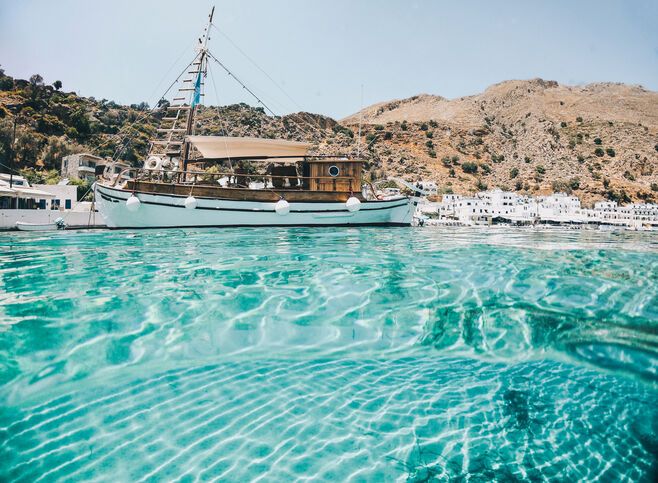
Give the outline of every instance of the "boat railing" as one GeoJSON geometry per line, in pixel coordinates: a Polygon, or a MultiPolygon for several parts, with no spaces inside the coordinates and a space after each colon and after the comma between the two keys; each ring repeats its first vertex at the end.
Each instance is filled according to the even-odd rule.
{"type": "Polygon", "coordinates": [[[265,188],[284,189],[307,189],[312,180],[319,184],[330,180],[333,191],[338,191],[339,183],[348,185],[348,191],[361,190],[360,186],[354,186],[356,181],[354,177],[346,176],[302,176],[294,174],[286,175],[278,175],[254,173],[237,173],[233,171],[219,172],[170,170],[142,168],[126,168],[111,180],[112,186],[116,186],[119,181],[123,179],[124,174],[131,175],[129,181],[140,181],[201,186],[216,186],[240,188],[248,188],[251,183],[263,182],[265,188]],[[219,179],[226,179],[226,185],[222,186],[219,179]]]}

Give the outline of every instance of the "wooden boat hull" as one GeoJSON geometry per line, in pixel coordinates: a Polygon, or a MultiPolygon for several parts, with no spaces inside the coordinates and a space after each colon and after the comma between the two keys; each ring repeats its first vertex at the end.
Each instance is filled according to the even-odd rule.
{"type": "Polygon", "coordinates": [[[289,201],[289,213],[282,215],[275,211],[275,201],[254,201],[200,197],[195,195],[197,202],[196,208],[190,209],[184,206],[186,195],[140,192],[113,187],[98,183],[96,187],[96,205],[108,227],[113,228],[203,227],[258,226],[344,226],[387,225],[410,226],[416,207],[415,199],[402,196],[387,200],[363,201],[359,210],[350,212],[343,201],[289,201]],[[129,210],[126,201],[133,193],[140,201],[138,208],[133,211],[129,210]]]}

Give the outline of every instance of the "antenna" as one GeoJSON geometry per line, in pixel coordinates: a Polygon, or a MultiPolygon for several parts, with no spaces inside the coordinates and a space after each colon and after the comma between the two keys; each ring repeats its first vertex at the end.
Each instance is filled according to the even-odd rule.
{"type": "Polygon", "coordinates": [[[362,117],[363,117],[363,84],[361,84],[361,105],[359,113],[359,121],[358,136],[357,153],[357,157],[361,156],[360,155],[361,143],[362,117]]]}

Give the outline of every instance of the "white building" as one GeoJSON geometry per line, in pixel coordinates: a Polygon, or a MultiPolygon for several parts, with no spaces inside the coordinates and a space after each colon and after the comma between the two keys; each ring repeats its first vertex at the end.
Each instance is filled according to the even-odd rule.
{"type": "Polygon", "coordinates": [[[31,223],[52,223],[61,216],[69,226],[103,226],[100,216],[96,218],[90,210],[90,203],[77,203],[77,186],[64,184],[52,185],[37,185],[31,186],[27,180],[21,176],[0,173],[0,229],[12,229],[16,227],[16,222],[21,221],[31,223]]]}
{"type": "Polygon", "coordinates": [[[579,222],[583,221],[583,215],[581,212],[581,204],[579,199],[575,196],[569,195],[565,193],[555,193],[551,195],[538,197],[538,215],[541,220],[559,222],[579,222]]]}
{"type": "Polygon", "coordinates": [[[65,178],[72,178],[84,180],[91,182],[95,180],[96,166],[104,164],[104,159],[100,157],[87,153],[81,153],[79,154],[74,154],[63,157],[61,167],[61,176],[65,178]]]}
{"type": "Polygon", "coordinates": [[[425,213],[438,213],[439,220],[454,221],[467,225],[494,222],[498,219],[506,220],[513,223],[533,223],[538,222],[561,223],[585,223],[615,225],[634,228],[658,228],[658,204],[635,203],[620,207],[615,201],[596,202],[594,209],[583,209],[577,197],[562,193],[534,198],[496,189],[479,193],[473,198],[455,194],[444,195],[440,203],[428,204],[420,209],[425,213]]]}

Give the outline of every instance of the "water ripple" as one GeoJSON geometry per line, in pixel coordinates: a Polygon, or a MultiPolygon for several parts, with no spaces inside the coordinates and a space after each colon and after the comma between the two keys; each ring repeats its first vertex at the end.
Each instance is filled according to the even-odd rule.
{"type": "Polygon", "coordinates": [[[650,480],[656,473],[658,436],[658,240],[650,234],[522,229],[348,229],[344,230],[279,229],[0,233],[0,481],[99,480],[284,480],[301,478],[325,480],[534,479],[650,480]]]}

